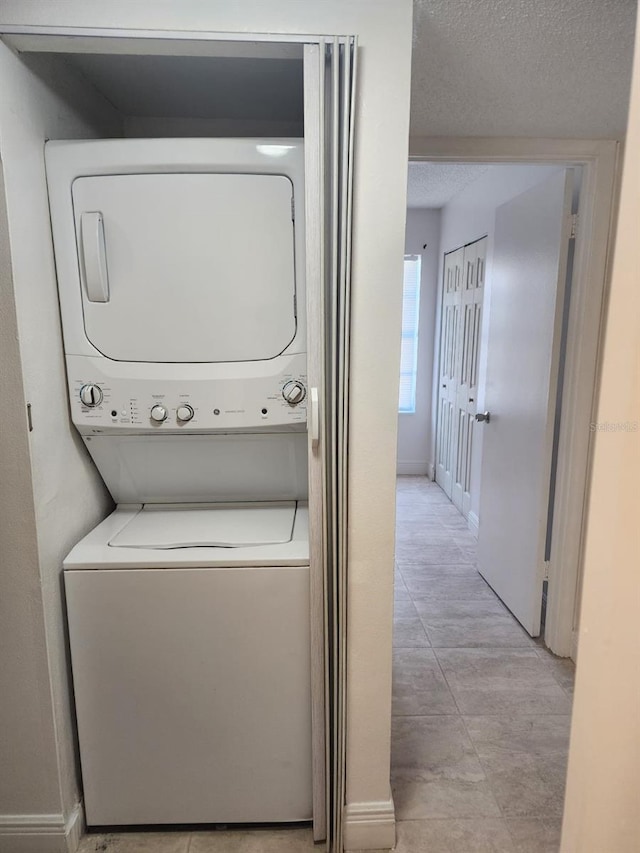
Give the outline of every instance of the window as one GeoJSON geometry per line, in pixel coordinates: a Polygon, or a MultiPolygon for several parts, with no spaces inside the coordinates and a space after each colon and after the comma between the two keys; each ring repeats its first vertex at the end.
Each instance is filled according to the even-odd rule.
{"type": "Polygon", "coordinates": [[[399,413],[415,413],[417,359],[418,351],[418,326],[420,299],[421,255],[405,255],[404,264],[402,330],[400,378],[399,413]]]}

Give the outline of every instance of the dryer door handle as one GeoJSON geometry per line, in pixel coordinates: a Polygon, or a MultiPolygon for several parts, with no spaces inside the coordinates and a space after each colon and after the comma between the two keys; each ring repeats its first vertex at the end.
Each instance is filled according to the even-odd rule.
{"type": "Polygon", "coordinates": [[[318,388],[312,387],[310,390],[310,410],[309,417],[310,421],[309,425],[312,450],[317,450],[320,438],[319,431],[320,422],[319,411],[319,397],[318,388]]]}
{"type": "Polygon", "coordinates": [[[109,301],[109,287],[103,219],[101,212],[82,212],[80,222],[82,263],[88,300],[92,302],[105,303],[109,301]]]}

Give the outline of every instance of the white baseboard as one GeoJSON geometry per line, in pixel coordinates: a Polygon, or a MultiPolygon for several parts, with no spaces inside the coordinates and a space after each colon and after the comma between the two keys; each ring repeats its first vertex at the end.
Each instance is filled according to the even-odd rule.
{"type": "Polygon", "coordinates": [[[397,475],[402,476],[428,476],[429,463],[422,461],[403,461],[397,460],[397,475]]]}
{"type": "Polygon", "coordinates": [[[81,805],[77,805],[66,822],[62,814],[4,815],[0,815],[0,853],[75,853],[82,837],[84,824],[81,805]]]}
{"type": "Polygon", "coordinates": [[[475,537],[477,540],[479,533],[479,518],[474,512],[470,511],[467,518],[468,523],[468,527],[470,531],[475,537]]]}
{"type": "Polygon", "coordinates": [[[435,467],[433,463],[428,463],[427,466],[427,476],[430,481],[435,481],[435,467]]]}
{"type": "Polygon", "coordinates": [[[393,800],[379,801],[346,804],[344,815],[344,848],[346,852],[358,851],[389,850],[395,846],[396,839],[395,832],[395,812],[393,800]]]}
{"type": "Polygon", "coordinates": [[[73,810],[66,823],[65,832],[67,840],[67,853],[76,853],[82,838],[86,831],[84,816],[84,811],[82,803],[78,803],[73,810]]]}

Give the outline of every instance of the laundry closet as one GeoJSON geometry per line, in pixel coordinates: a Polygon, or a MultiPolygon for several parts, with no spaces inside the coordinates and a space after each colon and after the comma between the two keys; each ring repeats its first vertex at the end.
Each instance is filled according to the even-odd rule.
{"type": "Polygon", "coordinates": [[[1,325],[4,412],[0,470],[8,499],[3,503],[3,601],[0,641],[12,666],[0,674],[1,725],[0,846],[34,837],[44,853],[75,850],[84,828],[103,820],[156,820],[141,798],[122,811],[128,769],[169,803],[163,818],[206,823],[272,821],[312,824],[314,837],[336,850],[389,847],[394,841],[394,806],[389,797],[390,644],[393,547],[393,435],[400,295],[388,283],[401,277],[411,32],[411,2],[374,6],[355,0],[218,4],[40,3],[0,2],[1,325]],[[209,742],[227,768],[256,763],[248,797],[211,794],[226,772],[207,763],[209,742]],[[209,708],[214,698],[231,735],[224,743],[209,708]],[[178,763],[182,775],[169,792],[163,764],[178,763]],[[200,789],[180,817],[181,784],[200,789]],[[107,722],[127,736],[113,750],[107,722]],[[243,733],[256,728],[265,736],[248,744],[243,733]],[[241,290],[228,284],[242,274],[241,290]]]}
{"type": "MultiPolygon", "coordinates": [[[[319,64],[321,51],[298,44],[231,42],[200,46],[201,55],[137,54],[135,45],[115,54],[67,41],[46,53],[29,50],[25,58],[36,74],[60,72],[92,100],[91,108],[121,130],[93,138],[47,138],[43,149],[68,391],[69,428],[76,431],[114,505],[108,515],[75,544],[64,559],[63,586],[85,817],[88,826],[313,822],[317,839],[326,836],[325,697],[326,566],[323,480],[325,416],[323,284],[307,254],[306,184],[319,196],[318,177],[306,167],[304,62],[319,64]]],[[[313,246],[321,247],[316,219],[313,246]]],[[[36,46],[51,48],[45,35],[36,46]]]]}

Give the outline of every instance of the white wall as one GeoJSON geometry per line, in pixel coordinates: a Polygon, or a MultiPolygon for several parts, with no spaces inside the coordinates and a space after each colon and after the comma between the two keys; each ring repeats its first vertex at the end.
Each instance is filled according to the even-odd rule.
{"type": "Polygon", "coordinates": [[[440,211],[431,209],[408,209],[405,236],[405,254],[421,255],[421,269],[418,360],[415,413],[400,413],[398,420],[397,473],[401,474],[433,476],[433,458],[430,454],[432,445],[431,428],[431,406],[433,375],[434,344],[439,257],[440,227],[440,211]]]}
{"type": "MultiPolygon", "coordinates": [[[[444,254],[487,235],[486,275],[480,350],[478,411],[484,410],[484,393],[486,378],[487,337],[489,333],[491,286],[496,208],[535,185],[560,168],[559,166],[498,164],[489,166],[486,172],[451,199],[442,209],[438,281],[442,282],[444,259],[444,254]]],[[[478,518],[480,514],[479,498],[482,455],[482,427],[475,430],[472,460],[471,513],[478,518]]],[[[432,403],[432,434],[431,459],[435,458],[435,422],[437,410],[438,382],[434,380],[432,403]]],[[[438,290],[438,329],[440,321],[441,286],[438,290]]]]}
{"type": "Polygon", "coordinates": [[[206,4],[193,0],[180,3],[83,0],[52,4],[43,0],[4,0],[0,6],[0,24],[125,27],[242,32],[358,34],[360,59],[356,121],[352,276],[353,320],[349,454],[349,511],[347,752],[347,847],[389,846],[393,839],[393,811],[389,786],[395,482],[401,288],[406,193],[412,18],[411,0],[327,0],[315,4],[289,0],[240,0],[232,4],[206,4]]]}
{"type": "Polygon", "coordinates": [[[579,647],[561,853],[636,853],[640,848],[640,575],[638,568],[640,549],[640,492],[637,485],[640,472],[640,295],[638,291],[640,198],[640,38],[637,38],[634,78],[613,268],[601,365],[600,391],[595,421],[606,428],[596,432],[586,532],[582,604],[579,631],[579,647]]]}
{"type": "Polygon", "coordinates": [[[66,821],[78,800],[67,666],[60,563],[72,545],[105,514],[112,503],[88,455],[70,427],[43,157],[44,139],[54,137],[85,137],[119,130],[112,109],[90,89],[47,58],[30,58],[26,64],[0,43],[0,134],[13,284],[6,278],[8,311],[3,321],[11,327],[4,342],[10,350],[19,341],[19,359],[10,352],[8,380],[15,402],[2,436],[8,454],[14,455],[11,488],[3,491],[0,513],[14,543],[7,555],[11,584],[1,597],[11,609],[10,618],[0,623],[0,647],[4,652],[20,644],[0,691],[4,700],[0,704],[0,823],[10,824],[14,815],[50,815],[66,821]],[[27,433],[24,401],[31,402],[34,430],[27,433]],[[15,299],[15,315],[10,311],[15,299]]]}
{"type": "Polygon", "coordinates": [[[26,812],[53,813],[61,811],[57,774],[57,762],[38,560],[36,521],[33,500],[26,408],[18,343],[3,186],[2,178],[0,213],[0,353],[3,418],[0,446],[0,481],[2,485],[0,500],[0,564],[2,591],[0,598],[0,646],[2,653],[0,682],[0,812],[7,816],[26,812]]]}

